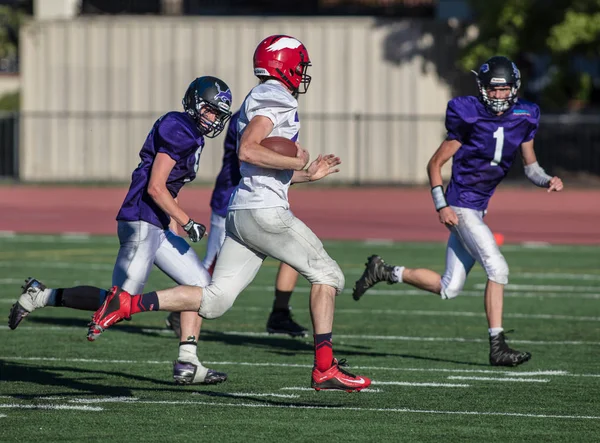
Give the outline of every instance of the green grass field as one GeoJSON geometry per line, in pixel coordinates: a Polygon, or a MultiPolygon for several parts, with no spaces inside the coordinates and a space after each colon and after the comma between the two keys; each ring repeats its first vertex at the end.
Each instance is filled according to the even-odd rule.
{"type": "MultiPolygon", "coordinates": [[[[366,256],[376,251],[389,262],[444,270],[444,245],[428,243],[374,244],[328,241],[325,246],[346,272],[347,288],[338,298],[334,329],[334,350],[337,358],[347,358],[352,370],[374,379],[371,389],[358,393],[315,391],[308,389],[313,356],[312,338],[296,339],[265,334],[265,325],[270,308],[277,263],[268,259],[253,284],[240,296],[233,309],[220,319],[205,323],[200,345],[200,357],[206,365],[229,374],[229,380],[222,385],[179,387],[171,382],[171,361],[177,357],[177,338],[163,329],[165,313],[134,316],[133,321],[117,325],[92,344],[85,340],[90,313],[49,307],[32,313],[15,332],[0,324],[0,441],[249,441],[432,441],[488,442],[495,441],[599,441],[600,426],[600,248],[560,246],[537,248],[508,245],[503,248],[512,271],[505,302],[505,329],[515,329],[511,342],[515,348],[532,351],[532,361],[515,369],[492,368],[488,364],[487,326],[483,312],[482,286],[486,280],[480,268],[474,269],[460,298],[447,302],[404,285],[380,285],[356,303],[350,295],[353,283],[361,273],[366,256]]],[[[33,275],[53,287],[88,284],[108,287],[118,244],[114,237],[73,238],[24,235],[0,238],[0,307],[5,319],[25,277],[33,275]]],[[[309,326],[307,282],[302,281],[292,299],[296,320],[309,326]]],[[[171,286],[171,282],[156,269],[146,287],[150,289],[171,286]]]]}

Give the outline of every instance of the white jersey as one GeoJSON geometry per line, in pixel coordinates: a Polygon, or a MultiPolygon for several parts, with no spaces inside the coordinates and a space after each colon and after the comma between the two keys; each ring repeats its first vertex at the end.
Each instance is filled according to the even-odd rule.
{"type": "MultiPolygon", "coordinates": [[[[266,82],[258,85],[252,89],[242,104],[238,125],[238,148],[243,133],[246,127],[254,116],[264,116],[270,119],[274,126],[269,136],[280,136],[297,142],[300,125],[297,110],[298,102],[284,86],[278,80],[270,80],[266,82]]],[[[279,170],[261,167],[242,161],[240,165],[241,181],[230,199],[229,210],[279,207],[289,209],[288,190],[294,170],[279,170]]]]}

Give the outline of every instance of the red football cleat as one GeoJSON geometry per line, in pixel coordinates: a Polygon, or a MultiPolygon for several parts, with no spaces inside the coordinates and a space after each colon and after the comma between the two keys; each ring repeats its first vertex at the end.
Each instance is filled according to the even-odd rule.
{"type": "Polygon", "coordinates": [[[131,316],[131,295],[115,285],[109,292],[104,302],[99,309],[95,312],[89,325],[87,339],[92,342],[107,328],[131,316]]]}
{"type": "Polygon", "coordinates": [[[347,366],[345,359],[338,361],[334,358],[332,367],[327,370],[322,372],[315,368],[313,369],[311,387],[318,391],[321,390],[344,390],[348,392],[359,391],[370,386],[371,382],[369,378],[361,376],[356,376],[342,368],[347,366]]]}

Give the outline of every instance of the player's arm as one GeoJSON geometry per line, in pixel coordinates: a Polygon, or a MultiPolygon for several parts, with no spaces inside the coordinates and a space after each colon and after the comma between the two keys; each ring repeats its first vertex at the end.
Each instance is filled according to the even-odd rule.
{"type": "Polygon", "coordinates": [[[532,139],[521,144],[521,153],[525,174],[530,181],[537,186],[545,188],[548,188],[548,192],[557,191],[561,191],[564,187],[561,179],[557,177],[552,177],[546,173],[542,167],[538,164],[534,148],[534,140],[532,139]]]}
{"type": "Polygon", "coordinates": [[[170,173],[176,163],[168,154],[159,152],[154,161],[151,172],[148,185],[148,194],[161,209],[181,226],[186,224],[189,220],[189,216],[177,203],[168,190],[166,184],[170,173]]]}
{"type": "Polygon", "coordinates": [[[335,167],[341,164],[341,159],[333,154],[324,155],[320,155],[314,160],[306,170],[294,171],[291,181],[292,184],[297,183],[301,183],[315,181],[319,180],[331,174],[339,172],[339,168],[335,167]]]}
{"type": "Polygon", "coordinates": [[[458,225],[458,219],[455,212],[449,206],[444,196],[443,181],[441,172],[443,165],[450,160],[462,145],[461,142],[455,139],[445,139],[430,159],[427,166],[427,171],[431,188],[432,197],[434,201],[435,208],[439,214],[440,222],[450,226],[458,225]]]}
{"type": "MultiPolygon", "coordinates": [[[[180,226],[177,222],[172,216],[171,218],[169,228],[172,232],[178,235],[180,235],[180,231],[179,230],[180,226]]],[[[174,200],[177,205],[179,205],[177,196],[176,198],[175,196],[174,200]]]]}
{"type": "Polygon", "coordinates": [[[176,163],[167,153],[159,152],[156,156],[152,168],[148,185],[148,193],[154,201],[165,213],[171,217],[171,222],[175,221],[178,225],[183,227],[193,242],[197,242],[204,236],[206,229],[204,225],[194,222],[182,208],[178,204],[168,190],[166,184],[170,173],[176,163]]]}
{"type": "Polygon", "coordinates": [[[296,157],[288,157],[277,153],[259,144],[272,132],[274,126],[272,121],[267,117],[259,115],[252,118],[248,125],[245,129],[241,139],[238,154],[240,161],[246,162],[257,166],[274,169],[283,170],[302,170],[308,162],[309,157],[308,152],[299,147],[298,152],[296,157]]]}

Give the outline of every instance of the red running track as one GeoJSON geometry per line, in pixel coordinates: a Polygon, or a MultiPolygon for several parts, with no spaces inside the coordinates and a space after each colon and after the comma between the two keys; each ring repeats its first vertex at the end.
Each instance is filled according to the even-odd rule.
{"type": "MultiPolygon", "coordinates": [[[[439,224],[428,189],[422,188],[324,188],[301,185],[290,188],[291,209],[323,239],[384,239],[398,241],[446,241],[448,231],[439,224]]],[[[503,233],[506,243],[533,242],[545,242],[557,244],[600,244],[600,190],[572,190],[549,194],[544,190],[532,187],[499,189],[492,199],[486,220],[494,232],[503,233]]],[[[1,186],[0,191],[0,231],[47,234],[80,232],[94,234],[114,234],[116,230],[114,218],[126,192],[126,188],[102,188],[47,186],[1,186]]],[[[211,188],[186,187],[178,199],[194,219],[208,225],[210,218],[209,204],[211,188]]]]}

